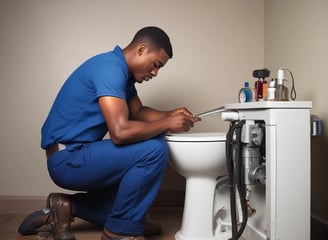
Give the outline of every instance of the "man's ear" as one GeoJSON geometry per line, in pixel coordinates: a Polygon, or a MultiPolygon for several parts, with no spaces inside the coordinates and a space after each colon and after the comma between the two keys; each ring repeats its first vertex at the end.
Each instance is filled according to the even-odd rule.
{"type": "Polygon", "coordinates": [[[146,53],[148,49],[148,45],[146,44],[140,44],[138,47],[138,55],[140,56],[145,53],[146,53]]]}

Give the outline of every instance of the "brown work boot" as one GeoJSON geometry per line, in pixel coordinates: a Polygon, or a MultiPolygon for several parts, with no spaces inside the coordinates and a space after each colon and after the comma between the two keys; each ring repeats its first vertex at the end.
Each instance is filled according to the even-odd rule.
{"type": "Polygon", "coordinates": [[[18,231],[21,235],[31,235],[36,234],[47,235],[54,234],[58,233],[56,239],[60,240],[74,239],[74,237],[70,236],[65,236],[68,234],[63,234],[63,232],[68,232],[69,230],[71,221],[74,219],[68,213],[67,221],[62,216],[66,216],[67,214],[61,212],[71,212],[70,210],[71,206],[67,208],[68,205],[70,205],[69,195],[58,193],[50,193],[47,199],[46,207],[35,211],[28,215],[19,226],[18,231]],[[62,205],[64,207],[58,207],[62,205]]]}
{"type": "Polygon", "coordinates": [[[53,220],[55,224],[53,232],[54,236],[54,240],[75,240],[75,239],[74,235],[70,232],[71,222],[75,219],[72,217],[71,210],[72,206],[71,205],[71,201],[69,195],[60,193],[51,193],[48,197],[47,202],[47,206],[48,204],[52,211],[53,209],[53,220]]]}
{"type": "Polygon", "coordinates": [[[144,240],[146,239],[142,236],[133,236],[119,235],[112,232],[106,229],[105,228],[102,234],[100,240],[144,240]]]}
{"type": "Polygon", "coordinates": [[[47,208],[43,208],[35,211],[27,216],[20,225],[18,229],[18,232],[22,235],[30,235],[37,234],[39,229],[40,228],[45,225],[51,223],[49,222],[53,221],[52,214],[51,210],[47,208]]]}

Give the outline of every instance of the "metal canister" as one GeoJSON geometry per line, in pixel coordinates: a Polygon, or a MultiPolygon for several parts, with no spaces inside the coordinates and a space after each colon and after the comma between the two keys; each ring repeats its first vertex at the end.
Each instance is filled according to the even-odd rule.
{"type": "Polygon", "coordinates": [[[322,120],[316,115],[311,115],[310,124],[311,122],[311,135],[314,136],[320,136],[322,133],[322,120]]]}

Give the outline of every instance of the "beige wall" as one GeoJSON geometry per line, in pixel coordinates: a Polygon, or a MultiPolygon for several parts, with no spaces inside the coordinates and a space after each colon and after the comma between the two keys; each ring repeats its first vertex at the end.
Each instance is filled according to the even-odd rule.
{"type": "MultiPolygon", "coordinates": [[[[1,0],[0,5],[0,85],[1,132],[0,157],[1,164],[0,173],[0,196],[44,196],[57,189],[48,177],[44,154],[40,149],[40,129],[59,88],[70,73],[87,58],[95,54],[110,50],[117,44],[124,46],[130,41],[136,31],[147,25],[158,25],[167,31],[171,38],[174,49],[174,57],[155,79],[138,87],[145,104],[164,109],[186,106],[196,113],[230,102],[235,102],[238,91],[244,81],[250,79],[252,69],[263,66],[264,58],[264,34],[263,30],[264,20],[263,15],[264,5],[262,0],[212,0],[200,1],[196,0],[138,1],[111,1],[97,0],[93,1],[73,0],[31,0],[27,1],[11,0],[1,0]]],[[[194,131],[215,130],[224,131],[228,125],[217,117],[204,120],[194,131]]],[[[170,171],[163,184],[163,190],[181,189],[183,182],[175,180],[175,175],[170,171]]]]}
{"type": "MultiPolygon", "coordinates": [[[[327,75],[328,61],[328,1],[324,0],[265,0],[265,65],[270,69],[276,71],[279,67],[284,66],[290,68],[294,74],[296,82],[297,100],[309,100],[313,101],[313,105],[312,113],[318,115],[323,121],[324,131],[321,137],[312,138],[312,157],[311,161],[312,184],[312,212],[313,216],[322,220],[328,224],[328,194],[326,185],[328,181],[328,163],[327,158],[328,150],[327,146],[328,142],[328,105],[327,101],[328,79],[327,75]]],[[[291,169],[291,178],[293,175],[293,171],[297,171],[297,165],[295,169],[291,169]]]]}

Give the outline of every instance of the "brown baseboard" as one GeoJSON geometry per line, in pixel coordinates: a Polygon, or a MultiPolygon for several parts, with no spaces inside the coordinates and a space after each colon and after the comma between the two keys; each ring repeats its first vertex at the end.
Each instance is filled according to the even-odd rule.
{"type": "MultiPolygon", "coordinates": [[[[0,196],[0,214],[17,213],[29,213],[38,209],[45,207],[45,203],[47,196],[0,196]]],[[[184,202],[184,191],[160,191],[156,199],[153,204],[154,207],[170,207],[183,206],[184,202]]]]}
{"type": "Polygon", "coordinates": [[[28,212],[34,211],[41,208],[45,206],[46,196],[45,197],[37,196],[0,196],[0,214],[17,213],[30,213],[28,212]]]}

